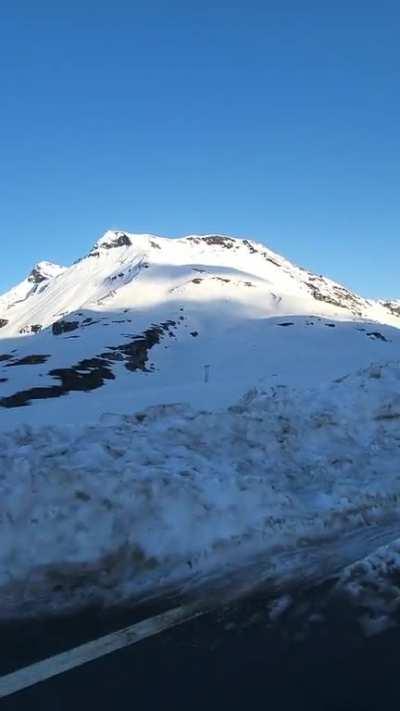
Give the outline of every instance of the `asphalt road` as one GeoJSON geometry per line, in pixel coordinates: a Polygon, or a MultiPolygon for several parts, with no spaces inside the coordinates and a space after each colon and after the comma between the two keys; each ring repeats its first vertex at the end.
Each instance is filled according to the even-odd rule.
{"type": "MultiPolygon", "coordinates": [[[[306,591],[298,591],[295,604],[272,626],[268,616],[269,598],[261,594],[253,595],[208,614],[6,698],[0,702],[0,711],[70,711],[74,709],[188,709],[271,709],[275,711],[381,711],[400,708],[400,692],[397,682],[400,669],[400,628],[390,630],[380,636],[368,639],[363,638],[356,623],[354,613],[337,600],[325,602],[331,586],[327,583],[306,591]]],[[[110,614],[94,610],[73,618],[2,627],[0,673],[3,674],[160,612],[160,607],[149,607],[110,614]]],[[[163,607],[172,606],[172,601],[166,600],[163,607]]]]}

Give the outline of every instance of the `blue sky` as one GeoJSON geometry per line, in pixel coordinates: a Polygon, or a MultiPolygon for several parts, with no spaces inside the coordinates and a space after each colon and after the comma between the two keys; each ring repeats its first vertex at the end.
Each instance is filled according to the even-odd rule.
{"type": "Polygon", "coordinates": [[[0,291],[19,280],[35,261],[47,259],[67,264],[86,252],[99,235],[110,227],[175,236],[196,232],[221,232],[258,239],[294,261],[339,280],[369,296],[400,296],[398,277],[400,258],[400,6],[397,2],[319,1],[178,2],[91,1],[5,0],[0,11],[0,86],[1,90],[0,217],[1,258],[0,291]]]}

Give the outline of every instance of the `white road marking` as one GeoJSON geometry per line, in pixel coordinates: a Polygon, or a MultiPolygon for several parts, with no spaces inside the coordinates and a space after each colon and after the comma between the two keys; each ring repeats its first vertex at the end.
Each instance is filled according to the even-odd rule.
{"type": "Polygon", "coordinates": [[[320,582],[337,573],[347,565],[361,559],[380,546],[388,544],[399,537],[398,517],[388,518],[386,525],[374,524],[343,533],[340,539],[315,541],[308,549],[280,550],[270,558],[267,567],[265,554],[244,568],[236,569],[228,577],[224,576],[224,583],[222,587],[218,584],[222,578],[217,576],[213,585],[208,577],[206,598],[209,602],[207,606],[199,601],[190,605],[181,606],[75,648],[6,675],[0,678],[0,699],[23,689],[123,648],[202,615],[219,605],[222,600],[235,599],[256,590],[260,586],[276,592],[279,581],[279,591],[286,590],[300,581],[308,586],[320,582]],[[226,595],[227,591],[231,591],[228,599],[226,595]]]}
{"type": "Polygon", "coordinates": [[[120,630],[84,644],[72,649],[0,677],[0,699],[51,678],[118,650],[136,643],[204,614],[207,610],[197,604],[178,607],[120,630]]]}

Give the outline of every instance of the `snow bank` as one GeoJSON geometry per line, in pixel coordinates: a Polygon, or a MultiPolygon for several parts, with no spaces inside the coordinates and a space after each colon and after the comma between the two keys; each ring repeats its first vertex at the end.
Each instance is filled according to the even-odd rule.
{"type": "Polygon", "coordinates": [[[400,619],[400,538],[388,545],[380,547],[374,552],[344,569],[335,588],[335,592],[351,604],[362,629],[367,636],[375,635],[399,623],[400,619]]]}
{"type": "Polygon", "coordinates": [[[400,364],[378,365],[317,389],[301,390],[281,386],[264,392],[250,391],[236,406],[217,412],[195,411],[184,405],[155,406],[133,416],[104,415],[97,426],[25,427],[0,436],[0,612],[2,616],[64,609],[94,600],[111,601],[223,569],[261,551],[288,550],[340,536],[342,532],[384,520],[398,513],[400,493],[400,364]]]}

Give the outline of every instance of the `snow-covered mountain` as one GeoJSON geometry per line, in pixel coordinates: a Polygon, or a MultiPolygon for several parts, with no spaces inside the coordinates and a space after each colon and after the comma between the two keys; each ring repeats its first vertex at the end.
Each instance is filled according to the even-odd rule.
{"type": "Polygon", "coordinates": [[[367,300],[331,280],[297,266],[258,243],[220,235],[190,236],[174,240],[151,235],[110,231],[98,240],[88,255],[67,268],[41,261],[23,282],[0,297],[0,426],[7,429],[18,423],[94,422],[102,412],[130,413],[152,404],[185,401],[202,408],[230,405],[251,388],[270,385],[309,384],[341,376],[376,361],[384,362],[400,358],[400,302],[367,300]]]}
{"type": "Polygon", "coordinates": [[[282,588],[306,581],[322,580],[369,554],[360,577],[360,567],[350,567],[341,580],[342,589],[362,600],[379,607],[380,626],[385,599],[398,600],[398,590],[391,585],[391,575],[398,573],[400,542],[377,554],[377,546],[391,544],[398,534],[400,492],[398,470],[400,403],[400,302],[371,302],[326,278],[304,270],[257,243],[219,235],[189,236],[180,240],[108,231],[86,256],[67,269],[41,262],[23,282],[0,298],[0,428],[11,431],[0,433],[0,618],[77,609],[93,601],[114,603],[166,591],[198,591],[218,578],[236,594],[261,583],[282,588]],[[379,589],[368,570],[379,569],[379,589]]]}
{"type": "MultiPolygon", "coordinates": [[[[46,289],[50,280],[55,277],[64,272],[65,268],[55,264],[43,260],[35,265],[28,276],[22,282],[0,297],[0,313],[4,313],[15,307],[24,303],[27,299],[36,294],[41,293],[46,289]]],[[[5,327],[9,323],[10,319],[4,316],[1,327],[5,327]]]]}
{"type": "Polygon", "coordinates": [[[396,316],[400,316],[400,299],[393,299],[391,300],[381,300],[379,303],[385,307],[391,313],[395,315],[396,316]]]}

